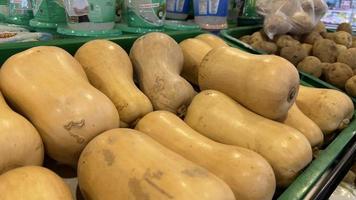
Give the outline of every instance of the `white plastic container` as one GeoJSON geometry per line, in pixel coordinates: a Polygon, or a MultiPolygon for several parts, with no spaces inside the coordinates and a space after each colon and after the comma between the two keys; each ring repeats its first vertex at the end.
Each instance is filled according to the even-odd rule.
{"type": "Polygon", "coordinates": [[[229,0],[194,0],[194,7],[195,21],[201,28],[211,30],[218,30],[227,28],[227,24],[228,6],[229,0]]]}

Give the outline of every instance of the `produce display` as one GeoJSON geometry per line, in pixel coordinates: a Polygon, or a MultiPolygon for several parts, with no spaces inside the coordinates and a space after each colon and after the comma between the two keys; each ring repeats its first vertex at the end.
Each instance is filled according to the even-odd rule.
{"type": "MultiPolygon", "coordinates": [[[[58,163],[71,167],[76,170],[79,192],[85,200],[149,199],[206,200],[270,200],[276,197],[277,191],[287,188],[313,160],[313,149],[321,148],[326,136],[338,133],[350,124],[354,111],[354,105],[348,96],[336,90],[301,87],[298,72],[290,61],[275,55],[253,55],[228,46],[224,41],[215,35],[205,34],[178,42],[164,33],[153,32],[137,38],[128,54],[116,43],[105,40],[93,40],[86,43],[72,56],[61,48],[48,46],[35,47],[14,55],[3,64],[0,70],[0,89],[9,106],[0,95],[0,155],[0,164],[0,200],[42,200],[55,199],[72,200],[74,195],[50,166],[42,167],[44,153],[58,163]]],[[[291,36],[280,36],[276,42],[267,41],[262,31],[245,38],[261,45],[266,42],[272,52],[300,44],[291,36]]],[[[353,91],[352,82],[329,75],[330,80],[345,81],[349,91],[353,91]]],[[[301,61],[305,59],[298,56],[292,59],[300,60],[300,69],[309,67],[301,61]]],[[[313,57],[303,62],[320,64],[313,57]]],[[[308,44],[297,48],[301,52],[309,48],[308,44]]],[[[323,72],[331,65],[322,65],[319,69],[323,72]]],[[[344,73],[348,70],[338,69],[338,73],[344,73]]]]}
{"type": "Polygon", "coordinates": [[[355,36],[352,36],[352,28],[350,24],[346,23],[340,24],[335,32],[327,32],[324,24],[321,21],[311,32],[303,35],[292,35],[294,34],[279,35],[269,40],[263,29],[250,35],[246,35],[238,39],[250,45],[255,49],[265,52],[267,54],[276,54],[286,59],[295,65],[298,70],[312,75],[325,81],[344,91],[351,97],[356,97],[356,82],[353,81],[356,71],[356,40],[355,36]]]}

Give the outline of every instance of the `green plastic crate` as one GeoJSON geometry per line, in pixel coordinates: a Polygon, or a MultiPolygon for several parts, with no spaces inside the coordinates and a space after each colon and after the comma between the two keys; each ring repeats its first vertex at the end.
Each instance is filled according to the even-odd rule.
{"type": "MultiPolygon", "coordinates": [[[[347,129],[346,129],[321,153],[319,158],[315,159],[294,182],[286,191],[280,195],[279,199],[284,200],[295,200],[303,199],[304,197],[331,165],[342,152],[347,144],[356,135],[356,120],[354,120],[347,129]]],[[[74,54],[78,48],[86,42],[94,38],[73,38],[71,39],[55,40],[47,42],[36,42],[16,43],[0,45],[0,63],[2,63],[9,57],[14,54],[35,46],[51,45],[60,47],[68,51],[69,53],[74,54]]],[[[119,37],[109,38],[105,38],[111,40],[123,47],[127,51],[129,51],[133,43],[141,35],[124,35],[119,37]]],[[[176,31],[166,33],[170,35],[178,42],[179,42],[185,39],[194,37],[205,32],[203,31],[183,31],[185,32],[176,31]]],[[[229,45],[244,50],[244,47],[239,45],[232,40],[226,40],[229,45]]],[[[305,80],[301,80],[301,84],[312,87],[314,86],[319,87],[319,86],[305,80]]],[[[256,31],[261,27],[256,27],[256,31]]]]}
{"type": "MultiPolygon", "coordinates": [[[[230,43],[239,48],[250,53],[257,54],[264,54],[264,52],[262,51],[257,50],[253,48],[249,45],[237,39],[241,37],[246,35],[250,35],[257,31],[258,31],[263,27],[261,26],[250,26],[246,27],[240,27],[236,28],[228,29],[221,31],[220,36],[230,43]]],[[[311,85],[315,87],[322,88],[326,88],[339,90],[342,91],[340,89],[328,83],[308,74],[303,72],[299,72],[300,74],[300,79],[311,85]]],[[[356,98],[350,97],[353,101],[356,106],[356,98]]]]}
{"type": "MultiPolygon", "coordinates": [[[[71,38],[66,37],[66,38],[57,39],[49,41],[43,42],[28,42],[10,43],[0,44],[0,64],[2,64],[10,57],[15,54],[30,48],[37,46],[55,46],[60,47],[64,49],[70,53],[73,54],[85,43],[91,40],[96,39],[101,39],[97,37],[96,38],[90,37],[69,37],[71,38]]],[[[140,34],[126,34],[128,35],[123,35],[115,37],[105,38],[114,42],[118,44],[127,51],[129,51],[132,45],[137,38],[141,36],[140,34]]],[[[173,37],[175,40],[179,42],[185,39],[197,36],[198,35],[204,33],[204,31],[198,30],[193,30],[189,31],[171,31],[166,33],[173,37]]]]}

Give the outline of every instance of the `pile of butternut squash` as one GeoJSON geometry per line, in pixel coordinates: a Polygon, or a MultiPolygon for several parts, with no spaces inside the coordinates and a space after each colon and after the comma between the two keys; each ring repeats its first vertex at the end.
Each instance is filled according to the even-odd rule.
{"type": "Polygon", "coordinates": [[[5,100],[0,94],[0,189],[1,199],[8,200],[60,200],[73,200],[68,187],[58,175],[42,166],[45,154],[59,163],[68,165],[77,170],[79,188],[85,200],[143,199],[214,200],[271,200],[277,188],[286,188],[312,160],[312,149],[323,144],[324,135],[333,134],[348,126],[353,116],[354,106],[349,97],[335,90],[300,87],[298,72],[291,63],[280,57],[268,55],[253,55],[228,46],[222,39],[210,34],[203,34],[178,43],[165,33],[149,33],[136,40],[128,55],[119,45],[107,40],[93,40],[83,45],[74,56],[57,47],[36,47],[12,56],[0,68],[0,88],[5,100]]]}

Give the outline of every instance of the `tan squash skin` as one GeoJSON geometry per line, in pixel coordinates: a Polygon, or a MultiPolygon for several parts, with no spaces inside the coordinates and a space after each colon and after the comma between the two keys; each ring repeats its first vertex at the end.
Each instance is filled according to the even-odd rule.
{"type": "Polygon", "coordinates": [[[280,120],[277,120],[300,131],[307,139],[308,139],[312,147],[314,147],[322,144],[324,139],[324,136],[321,130],[315,122],[314,122],[310,119],[303,113],[300,110],[296,104],[295,102],[288,112],[287,116],[280,120]]]}
{"type": "Polygon", "coordinates": [[[11,110],[11,109],[6,103],[1,93],[0,94],[0,160],[0,175],[5,172],[9,170],[13,169],[17,167],[31,165],[42,165],[44,156],[44,149],[41,137],[37,131],[30,122],[28,122],[25,118],[11,110]]]}
{"type": "Polygon", "coordinates": [[[102,134],[90,142],[81,155],[78,166],[78,176],[80,189],[86,199],[95,200],[139,199],[166,200],[164,199],[195,200],[231,200],[235,199],[231,189],[221,180],[206,170],[176,154],[158,143],[146,135],[138,131],[130,129],[113,129],[102,134]]]}
{"type": "Polygon", "coordinates": [[[110,41],[104,40],[93,40],[83,45],[76,53],[75,57],[82,65],[92,85],[98,89],[111,99],[115,105],[119,113],[121,121],[126,127],[153,110],[152,105],[148,98],[137,88],[133,80],[133,71],[130,59],[126,52],[118,45],[110,41]]]}
{"type": "Polygon", "coordinates": [[[152,103],[155,110],[166,110],[174,113],[183,114],[193,98],[196,94],[192,86],[183,78],[179,75],[182,70],[184,60],[182,51],[177,43],[172,38],[165,34],[161,33],[149,33],[136,40],[131,50],[130,55],[134,68],[139,80],[141,90],[148,96],[152,103]]]}
{"type": "Polygon", "coordinates": [[[299,87],[299,74],[295,67],[288,61],[280,57],[272,55],[255,55],[247,53],[235,48],[223,47],[210,51],[201,64],[199,68],[199,85],[202,90],[212,89],[220,91],[226,94],[246,107],[258,114],[270,119],[279,119],[287,114],[288,110],[293,104],[297,95],[299,87]]]}
{"type": "Polygon", "coordinates": [[[271,200],[275,191],[276,183],[273,170],[266,160],[255,152],[239,147],[221,144],[213,141],[205,137],[191,128],[175,115],[166,111],[157,111],[148,114],[140,120],[136,127],[136,129],[148,135],[161,144],[191,161],[209,170],[227,183],[235,194],[236,199],[253,200],[271,200]]]}
{"type": "Polygon", "coordinates": [[[192,39],[187,39],[183,41],[179,44],[183,52],[184,58],[184,63],[183,67],[182,76],[193,84],[198,85],[198,68],[201,63],[203,59],[213,48],[209,45],[206,43],[202,41],[197,39],[191,38],[192,39]]]}
{"type": "Polygon", "coordinates": [[[228,47],[228,46],[224,40],[223,40],[219,37],[212,34],[202,34],[195,37],[195,38],[202,41],[206,43],[213,48],[224,47],[228,47]]]}
{"type": "Polygon", "coordinates": [[[262,117],[248,110],[221,92],[210,90],[202,92],[195,97],[189,107],[186,115],[185,122],[191,127],[209,138],[221,143],[235,145],[253,150],[263,156],[271,165],[275,173],[278,187],[284,187],[289,185],[303,168],[307,166],[312,161],[312,149],[307,139],[299,131],[280,123],[262,117]]]}
{"type": "Polygon", "coordinates": [[[64,60],[72,60],[72,63],[76,63],[75,59],[68,54],[64,54],[62,49],[55,47],[35,47],[13,56],[5,62],[0,71],[0,85],[5,97],[33,123],[41,135],[43,141],[48,155],[54,159],[64,164],[68,164],[75,166],[82,150],[91,139],[102,132],[119,126],[119,115],[114,105],[106,96],[89,84],[89,82],[80,77],[74,70],[75,66],[70,68],[71,62],[61,62],[64,60]]]}
{"type": "Polygon", "coordinates": [[[68,187],[60,177],[53,172],[45,168],[36,166],[30,166],[26,167],[23,167],[8,171],[8,172],[0,176],[0,188],[1,200],[73,200],[72,195],[68,187]]]}
{"type": "Polygon", "coordinates": [[[328,89],[320,89],[300,86],[300,91],[296,102],[301,111],[313,121],[318,125],[324,134],[328,134],[332,133],[337,130],[346,128],[350,122],[354,112],[354,106],[352,100],[348,96],[341,92],[336,90],[328,89]]]}

